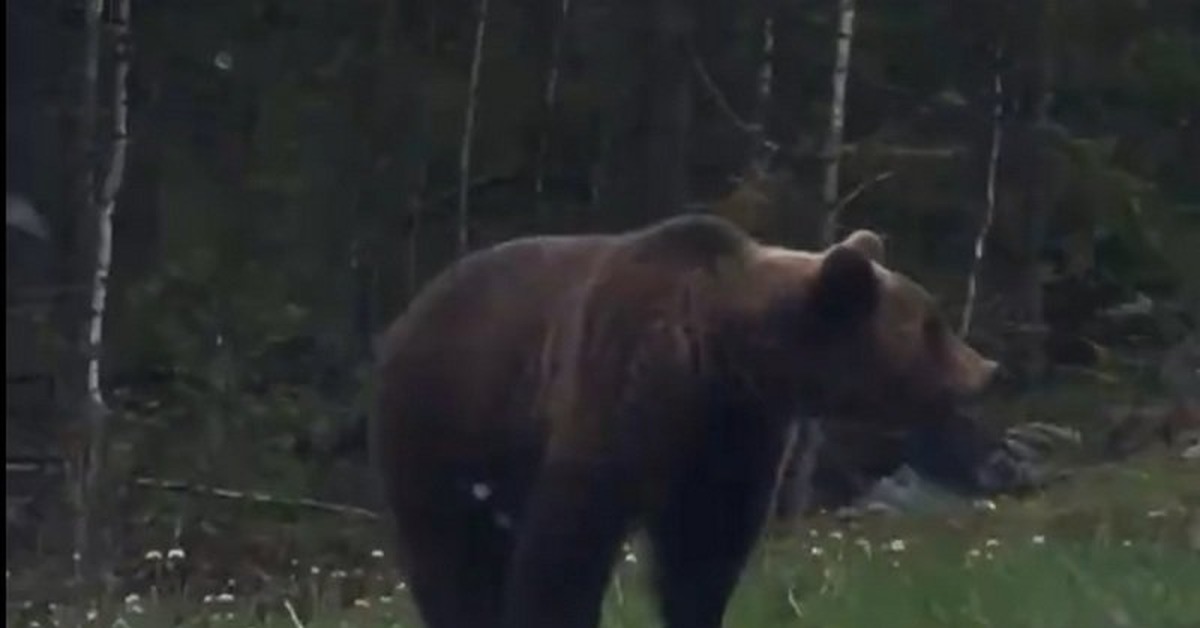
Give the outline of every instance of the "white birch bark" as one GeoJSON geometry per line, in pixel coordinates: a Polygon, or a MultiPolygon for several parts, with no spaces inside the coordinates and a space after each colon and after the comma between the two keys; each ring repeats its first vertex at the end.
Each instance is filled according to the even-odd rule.
{"type": "Polygon", "coordinates": [[[469,251],[469,198],[471,153],[478,100],[478,90],[488,15],[488,0],[478,0],[473,55],[470,73],[460,154],[460,174],[458,206],[458,252],[461,257],[469,251]]]}
{"type": "Polygon", "coordinates": [[[995,69],[993,76],[993,99],[991,143],[988,163],[985,194],[986,198],[985,217],[975,238],[971,270],[968,278],[967,291],[959,331],[960,336],[966,337],[969,333],[977,300],[978,280],[987,241],[994,219],[996,208],[996,186],[998,163],[1001,152],[1003,137],[1002,127],[1004,90],[1000,70],[1000,62],[1003,51],[999,44],[996,48],[995,69]]]}
{"type": "Polygon", "coordinates": [[[822,200],[827,212],[821,240],[828,245],[836,239],[838,224],[838,198],[840,158],[845,116],[846,86],[850,65],[855,16],[855,0],[838,0],[838,25],[835,49],[835,62],[832,77],[832,92],[829,123],[824,154],[825,169],[822,193],[822,200]]]}
{"type": "Polygon", "coordinates": [[[130,24],[131,0],[115,0],[112,31],[115,41],[115,60],[112,89],[112,138],[107,171],[102,181],[97,200],[99,225],[95,264],[92,282],[92,293],[88,340],[90,346],[87,385],[88,396],[99,408],[105,405],[100,379],[101,353],[104,320],[113,247],[113,219],[116,207],[116,198],[123,181],[128,143],[128,108],[126,84],[130,69],[129,28],[130,24]]]}

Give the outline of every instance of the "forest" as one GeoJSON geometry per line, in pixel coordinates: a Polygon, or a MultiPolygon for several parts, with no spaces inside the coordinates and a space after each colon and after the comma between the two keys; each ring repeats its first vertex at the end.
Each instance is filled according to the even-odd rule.
{"type": "MultiPolygon", "coordinates": [[[[432,278],[462,257],[521,235],[625,232],[680,214],[716,214],[766,243],[817,252],[861,228],[885,237],[889,264],[929,289],[956,332],[1005,366],[1005,381],[972,415],[978,435],[859,434],[823,416],[824,441],[789,466],[771,522],[725,618],[729,626],[1200,626],[1200,598],[1185,592],[1200,579],[1200,111],[1200,4],[1192,0],[336,0],[9,0],[6,4],[6,622],[15,626],[407,626],[419,621],[405,582],[393,564],[389,524],[369,463],[363,419],[371,413],[378,336],[432,278]]],[[[657,626],[639,539],[632,539],[606,594],[603,626],[657,626]]]]}

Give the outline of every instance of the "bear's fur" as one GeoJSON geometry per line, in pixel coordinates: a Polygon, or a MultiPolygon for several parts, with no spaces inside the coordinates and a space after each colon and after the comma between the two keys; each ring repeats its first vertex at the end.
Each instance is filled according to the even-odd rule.
{"type": "Polygon", "coordinates": [[[596,626],[611,568],[622,542],[636,528],[645,529],[651,543],[662,613],[668,627],[719,626],[730,593],[761,528],[797,417],[808,413],[908,425],[943,414],[956,398],[983,389],[996,368],[945,328],[922,287],[882,266],[883,241],[865,230],[820,253],[762,245],[722,219],[684,215],[624,234],[522,238],[467,256],[434,280],[388,330],[381,343],[377,405],[371,441],[398,532],[397,553],[426,624],[433,628],[505,626],[519,628],[596,626]]]}

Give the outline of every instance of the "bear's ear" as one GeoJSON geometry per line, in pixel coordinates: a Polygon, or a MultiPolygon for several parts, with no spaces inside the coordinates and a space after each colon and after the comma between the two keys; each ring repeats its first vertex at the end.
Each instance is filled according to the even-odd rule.
{"type": "Polygon", "coordinates": [[[883,237],[873,231],[862,229],[853,232],[841,242],[840,246],[851,248],[858,251],[874,262],[881,264],[885,263],[886,250],[883,237]]]}
{"type": "Polygon", "coordinates": [[[856,324],[866,319],[874,313],[880,301],[880,282],[871,259],[857,248],[839,244],[830,249],[824,256],[811,293],[811,311],[820,326],[856,324]]]}

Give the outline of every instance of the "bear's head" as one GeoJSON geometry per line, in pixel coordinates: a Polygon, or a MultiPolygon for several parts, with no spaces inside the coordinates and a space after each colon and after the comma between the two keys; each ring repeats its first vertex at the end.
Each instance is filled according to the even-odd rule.
{"type": "Polygon", "coordinates": [[[947,325],[930,294],[920,285],[883,265],[885,243],[871,231],[857,231],[836,245],[816,254],[765,247],[761,256],[772,279],[766,320],[778,358],[775,381],[794,389],[800,411],[851,419],[906,423],[941,416],[955,403],[984,391],[997,370],[997,363],[980,355],[947,325]]]}

